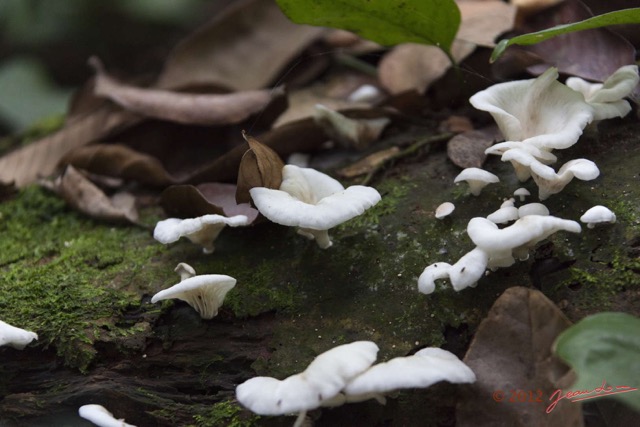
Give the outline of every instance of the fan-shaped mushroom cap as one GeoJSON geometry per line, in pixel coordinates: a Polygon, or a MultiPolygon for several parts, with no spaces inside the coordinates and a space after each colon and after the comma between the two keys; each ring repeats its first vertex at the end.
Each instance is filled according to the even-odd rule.
{"type": "Polygon", "coordinates": [[[420,276],[418,282],[418,286],[419,292],[426,294],[430,294],[434,292],[435,288],[435,280],[440,279],[444,279],[449,277],[449,272],[451,268],[450,264],[443,262],[439,262],[427,266],[420,276]]]}
{"type": "Polygon", "coordinates": [[[602,83],[591,83],[577,77],[571,77],[566,80],[566,85],[572,89],[582,94],[587,102],[594,108],[594,120],[601,120],[616,117],[623,117],[631,111],[631,106],[624,98],[630,95],[638,84],[639,78],[637,65],[627,65],[620,68],[616,71],[602,83]]]}
{"type": "Polygon", "coordinates": [[[511,206],[504,206],[487,216],[487,219],[497,224],[507,223],[508,222],[517,220],[519,217],[518,208],[511,206]]]}
{"type": "Polygon", "coordinates": [[[470,98],[470,103],[477,109],[489,112],[495,120],[507,141],[519,141],[523,143],[529,143],[546,150],[568,148],[577,141],[586,125],[592,121],[594,112],[592,107],[585,102],[582,95],[557,81],[558,71],[554,68],[550,68],[535,79],[508,82],[497,84],[477,93],[470,98]]]}
{"type": "Polygon", "coordinates": [[[239,402],[253,412],[262,415],[279,415],[287,413],[303,411],[316,408],[335,397],[345,386],[350,380],[367,369],[376,359],[378,348],[375,343],[368,341],[359,341],[333,348],[317,356],[303,372],[289,377],[283,380],[267,377],[256,377],[248,380],[236,387],[236,396],[239,402]]]}
{"type": "Polygon", "coordinates": [[[466,181],[469,185],[470,192],[477,197],[486,185],[499,182],[499,178],[495,175],[482,169],[473,167],[471,168],[467,168],[463,170],[455,177],[454,182],[455,183],[462,181],[466,181]]]}
{"type": "Polygon", "coordinates": [[[223,228],[227,225],[232,227],[248,225],[250,222],[247,216],[243,215],[238,215],[230,217],[226,217],[221,215],[211,214],[195,218],[184,219],[172,218],[164,220],[158,222],[154,230],[154,238],[158,241],[164,244],[172,243],[179,240],[181,237],[185,237],[194,243],[203,246],[203,253],[212,253],[214,250],[214,242],[223,228]]]}
{"type": "Polygon", "coordinates": [[[602,223],[616,223],[616,215],[611,210],[604,206],[600,205],[597,205],[587,210],[580,218],[580,221],[587,224],[587,228],[594,228],[595,224],[602,223]]]}
{"type": "Polygon", "coordinates": [[[226,275],[210,274],[190,277],[167,289],[161,291],[154,295],[151,302],[155,303],[161,300],[176,298],[185,301],[190,305],[200,314],[203,319],[210,319],[216,316],[219,308],[222,304],[226,295],[236,284],[236,279],[226,275]]]}
{"type": "Polygon", "coordinates": [[[0,321],[0,346],[9,346],[19,350],[23,349],[34,340],[38,340],[38,336],[36,333],[13,326],[3,321],[0,321]]]}
{"type": "Polygon", "coordinates": [[[358,400],[350,396],[364,395],[368,397],[373,393],[385,393],[395,390],[407,388],[425,388],[441,381],[446,381],[452,383],[475,383],[476,377],[472,370],[451,352],[439,348],[431,347],[422,349],[411,356],[395,358],[383,363],[376,364],[350,381],[344,390],[348,400],[358,400]]]}
{"type": "Polygon", "coordinates": [[[520,219],[521,218],[530,215],[539,215],[546,216],[550,214],[549,209],[544,205],[540,203],[530,203],[520,206],[518,209],[520,219]]]}
{"type": "Polygon", "coordinates": [[[538,195],[540,200],[545,200],[551,195],[556,194],[563,190],[565,186],[569,184],[574,177],[583,181],[587,181],[595,179],[599,176],[600,172],[595,163],[586,159],[575,159],[566,163],[559,169],[557,173],[550,167],[534,162],[530,165],[532,176],[538,187],[539,191],[538,195]]]}
{"type": "Polygon", "coordinates": [[[115,418],[112,413],[102,406],[97,404],[87,404],[89,405],[84,405],[79,408],[78,412],[81,417],[91,422],[99,427],[135,427],[135,426],[124,422],[124,420],[115,418]]]}
{"type": "Polygon", "coordinates": [[[327,230],[359,215],[380,201],[380,194],[372,187],[355,185],[346,189],[336,180],[327,175],[310,168],[302,168],[292,165],[286,165],[283,169],[283,180],[279,190],[270,189],[262,187],[255,187],[250,190],[251,197],[259,211],[271,221],[282,225],[299,227],[303,235],[315,238],[323,249],[331,246],[327,230]]]}
{"type": "Polygon", "coordinates": [[[449,215],[455,210],[455,206],[453,203],[449,202],[444,202],[436,208],[435,215],[436,219],[441,219],[449,215]]]}

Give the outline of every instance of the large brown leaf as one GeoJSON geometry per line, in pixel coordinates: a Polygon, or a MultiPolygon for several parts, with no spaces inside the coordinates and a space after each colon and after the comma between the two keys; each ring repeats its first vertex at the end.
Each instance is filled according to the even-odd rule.
{"type": "Polygon", "coordinates": [[[272,189],[279,189],[282,179],[282,170],[284,163],[276,152],[249,135],[243,132],[243,136],[249,145],[249,149],[243,155],[239,166],[236,199],[238,203],[251,203],[250,189],[256,187],[264,187],[272,189]]]}
{"type": "Polygon", "coordinates": [[[140,153],[126,146],[117,144],[95,144],[77,148],[61,159],[61,165],[72,165],[96,174],[127,179],[154,186],[162,187],[176,183],[175,179],[167,172],[159,160],[154,157],[140,153]]]}
{"type": "Polygon", "coordinates": [[[550,397],[557,389],[569,386],[573,378],[572,371],[552,355],[551,348],[555,338],[571,324],[557,306],[538,291],[522,287],[513,287],[506,290],[493,305],[489,313],[480,325],[463,361],[473,370],[477,377],[477,382],[468,388],[468,393],[459,403],[457,413],[457,425],[462,427],[496,425],[523,426],[583,426],[581,406],[562,400],[551,413],[546,413],[550,397]],[[519,400],[524,396],[524,401],[519,400]]]}
{"type": "Polygon", "coordinates": [[[216,125],[235,124],[262,110],[271,102],[274,97],[282,94],[283,90],[256,90],[242,91],[226,94],[200,94],[182,93],[150,88],[146,89],[124,84],[109,76],[97,58],[92,58],[90,62],[96,71],[95,88],[95,94],[108,98],[129,111],[149,117],[187,124],[206,125],[216,125]]]}
{"type": "Polygon", "coordinates": [[[298,54],[325,31],[321,28],[294,24],[284,16],[275,2],[271,0],[246,0],[234,2],[232,6],[180,43],[169,56],[157,84],[159,88],[172,89],[195,84],[216,84],[231,90],[251,90],[263,88],[273,81],[298,54]]]}

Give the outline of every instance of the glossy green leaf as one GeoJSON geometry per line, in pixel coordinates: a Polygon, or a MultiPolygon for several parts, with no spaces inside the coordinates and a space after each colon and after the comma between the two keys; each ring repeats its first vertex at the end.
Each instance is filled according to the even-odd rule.
{"type": "Polygon", "coordinates": [[[355,32],[363,37],[384,45],[392,45],[411,42],[438,46],[450,56],[451,45],[460,24],[460,11],[453,0],[407,0],[399,1],[377,0],[276,0],[280,7],[289,18],[296,23],[339,28],[355,32]]]}
{"type": "Polygon", "coordinates": [[[602,396],[608,393],[600,388],[606,383],[605,389],[611,388],[610,392],[619,392],[609,396],[623,402],[640,411],[640,318],[625,313],[605,312],[587,317],[566,330],[559,336],[554,345],[554,352],[576,371],[578,378],[576,383],[567,390],[563,390],[563,394],[569,391],[594,391],[594,393],[577,397],[602,396]],[[638,390],[623,392],[621,386],[635,388],[638,390]]]}
{"type": "Polygon", "coordinates": [[[640,8],[630,8],[608,13],[590,18],[585,20],[573,23],[560,25],[543,30],[518,36],[508,39],[504,39],[499,42],[494,49],[491,56],[491,63],[499,58],[510,45],[533,45],[559,35],[574,32],[614,25],[629,24],[635,24],[640,23],[640,8]]]}

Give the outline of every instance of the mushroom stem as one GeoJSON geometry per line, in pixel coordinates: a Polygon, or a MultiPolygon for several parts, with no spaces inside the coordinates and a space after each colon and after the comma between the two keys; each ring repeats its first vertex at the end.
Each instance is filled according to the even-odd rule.
{"type": "Polygon", "coordinates": [[[308,410],[303,410],[299,412],[293,427],[302,427],[303,424],[306,417],[307,411],[308,410]]]}
{"type": "Polygon", "coordinates": [[[317,230],[305,228],[298,229],[298,233],[306,237],[317,240],[315,241],[321,249],[326,249],[332,246],[332,242],[330,238],[327,230],[317,230]]]}

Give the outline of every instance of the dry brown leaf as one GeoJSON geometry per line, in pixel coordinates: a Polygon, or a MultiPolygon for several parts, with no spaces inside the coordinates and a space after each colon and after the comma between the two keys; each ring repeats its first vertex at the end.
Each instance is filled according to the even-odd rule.
{"type": "Polygon", "coordinates": [[[465,116],[451,115],[441,122],[438,128],[439,131],[444,132],[460,133],[470,131],[474,129],[471,119],[465,116]]]}
{"type": "Polygon", "coordinates": [[[366,174],[373,170],[378,166],[395,155],[401,150],[395,146],[387,149],[376,152],[369,155],[349,166],[341,169],[337,171],[338,175],[347,178],[351,178],[366,174]]]}
{"type": "Polygon", "coordinates": [[[138,215],[135,205],[135,198],[129,193],[117,193],[110,198],[105,193],[71,165],[69,165],[62,174],[52,182],[45,181],[41,184],[57,193],[74,209],[95,219],[111,222],[124,222],[137,223],[138,215]]]}
{"type": "Polygon", "coordinates": [[[83,169],[95,174],[121,178],[136,181],[144,184],[161,187],[176,183],[175,179],[168,173],[160,162],[154,157],[140,153],[126,146],[118,144],[95,144],[78,148],[69,153],[61,161],[62,166],[69,164],[77,168],[83,169]]]}
{"type": "Polygon", "coordinates": [[[272,189],[279,189],[282,179],[282,170],[284,163],[278,154],[270,148],[244,132],[243,136],[249,145],[249,150],[246,151],[241,160],[238,172],[238,179],[236,197],[237,203],[251,203],[250,189],[256,187],[264,187],[272,189]]]}
{"type": "Polygon", "coordinates": [[[184,218],[193,218],[209,214],[215,214],[228,216],[243,215],[247,216],[252,223],[258,215],[258,211],[250,206],[248,203],[238,204],[235,199],[236,191],[236,186],[232,184],[211,183],[207,183],[196,186],[188,185],[177,185],[169,187],[162,192],[160,203],[165,212],[171,217],[184,218]]]}
{"type": "Polygon", "coordinates": [[[518,8],[518,14],[520,20],[527,16],[549,8],[558,4],[565,0],[510,0],[510,3],[518,8]]]}
{"type": "Polygon", "coordinates": [[[321,28],[294,24],[283,14],[275,2],[271,0],[247,0],[233,2],[232,6],[220,13],[211,21],[181,42],[169,56],[156,87],[167,89],[173,89],[196,84],[213,84],[223,86],[230,90],[252,90],[262,88],[273,82],[279,73],[314,40],[318,38],[325,30],[321,28]]]}
{"type": "Polygon", "coordinates": [[[193,94],[173,92],[165,90],[140,88],[120,83],[108,75],[97,58],[91,58],[90,62],[96,71],[95,88],[95,94],[108,98],[131,112],[154,118],[186,124],[205,125],[216,125],[235,124],[262,110],[271,102],[274,97],[282,95],[283,90],[259,90],[241,91],[228,94],[193,94]]]}
{"type": "MultiPolygon", "coordinates": [[[[551,65],[556,66],[561,73],[572,75],[595,81],[603,81],[620,67],[635,63],[635,48],[623,38],[605,28],[600,28],[565,34],[525,48],[542,59],[546,63],[527,67],[528,71],[534,74],[541,74],[551,65]]],[[[524,31],[535,31],[548,28],[557,25],[579,21],[592,17],[591,13],[583,3],[577,0],[568,0],[554,8],[529,17],[524,31]]]]}
{"type": "Polygon", "coordinates": [[[71,150],[103,137],[139,121],[139,117],[107,106],[99,109],[91,113],[74,118],[60,130],[26,146],[10,153],[0,158],[0,181],[7,182],[14,182],[16,186],[23,187],[42,177],[46,177],[54,173],[59,162],[65,154],[71,150]]]}
{"type": "MultiPolygon", "coordinates": [[[[381,59],[379,66],[379,78],[383,87],[393,94],[398,94],[406,91],[413,90],[423,93],[451,67],[451,61],[438,47],[407,43],[399,45],[394,48],[381,59]]],[[[457,1],[461,14],[461,22],[460,27],[452,46],[452,55],[458,64],[472,53],[477,46],[494,47],[494,38],[500,34],[511,29],[515,19],[516,8],[498,0],[479,1],[475,0],[457,1]]]]}
{"type": "Polygon", "coordinates": [[[468,131],[454,136],[447,144],[447,153],[450,160],[456,165],[462,168],[466,168],[473,167],[480,168],[486,159],[485,150],[495,143],[498,140],[502,138],[500,131],[495,125],[481,129],[468,131]]]}
{"type": "Polygon", "coordinates": [[[463,361],[476,373],[477,382],[465,389],[465,395],[458,405],[456,417],[458,427],[498,425],[521,426],[567,426],[578,427],[583,425],[581,407],[577,404],[562,400],[551,413],[546,413],[546,408],[550,404],[549,397],[559,388],[570,386],[574,376],[570,369],[552,355],[551,348],[555,338],[571,324],[560,310],[539,291],[521,287],[513,287],[506,290],[494,304],[486,318],[482,321],[463,361]],[[526,401],[519,400],[524,395],[526,401]]]}

